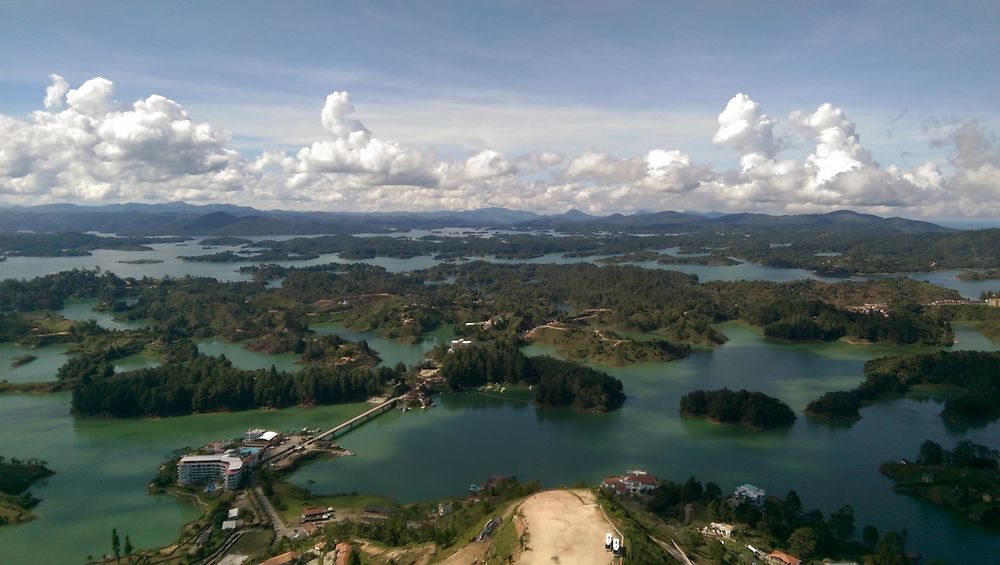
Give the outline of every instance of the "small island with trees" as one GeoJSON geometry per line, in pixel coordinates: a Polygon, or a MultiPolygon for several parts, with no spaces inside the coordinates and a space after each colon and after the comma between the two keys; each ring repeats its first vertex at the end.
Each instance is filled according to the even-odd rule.
{"type": "Polygon", "coordinates": [[[22,460],[15,458],[6,458],[0,455],[0,526],[29,521],[36,517],[29,511],[41,501],[34,497],[28,489],[35,483],[53,474],[44,461],[33,459],[22,460]]]}
{"type": "Polygon", "coordinates": [[[715,423],[738,425],[753,430],[764,430],[792,425],[796,419],[794,412],[787,405],[778,399],[759,392],[746,390],[734,391],[725,388],[713,391],[696,390],[682,397],[680,401],[680,411],[683,416],[702,418],[715,423]]]}
{"type": "Polygon", "coordinates": [[[894,491],[926,499],[972,521],[980,522],[994,529],[1000,530],[1000,474],[998,470],[998,451],[964,439],[948,451],[934,441],[926,440],[921,446],[915,463],[904,460],[886,462],[880,466],[880,472],[895,481],[894,491]]]}

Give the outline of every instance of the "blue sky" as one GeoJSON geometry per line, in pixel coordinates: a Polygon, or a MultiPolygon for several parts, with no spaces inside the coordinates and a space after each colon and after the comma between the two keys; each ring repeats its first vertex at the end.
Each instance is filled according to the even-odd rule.
{"type": "MultiPolygon", "coordinates": [[[[114,82],[114,99],[127,105],[156,93],[180,104],[194,122],[207,123],[230,136],[224,144],[250,161],[266,150],[284,150],[289,156],[329,134],[317,119],[328,93],[346,89],[361,121],[379,138],[435,153],[439,159],[460,161],[487,149],[508,157],[548,151],[566,156],[564,166],[587,149],[625,160],[657,148],[683,151],[694,164],[722,171],[740,168],[740,155],[713,141],[719,113],[736,93],[745,93],[776,121],[774,133],[782,142],[773,157],[803,161],[815,150],[813,140],[800,138],[786,117],[794,110],[813,112],[824,102],[842,108],[875,164],[912,169],[931,159],[948,175],[955,148],[930,141],[947,137],[940,124],[977,123],[988,141],[1000,122],[996,105],[1000,97],[1000,2],[266,2],[31,2],[0,2],[0,114],[22,120],[38,109],[52,73],[65,77],[72,89],[97,75],[114,82]]],[[[139,191],[111,190],[112,198],[156,192],[148,186],[139,191]]],[[[316,191],[338,191],[343,184],[323,179],[316,191]]],[[[451,200],[425,197],[414,205],[449,204],[451,200]]],[[[893,205],[896,199],[864,201],[866,207],[893,205]]],[[[539,173],[521,171],[521,181],[537,181],[539,173]]],[[[585,177],[582,188],[611,181],[585,177]]],[[[25,190],[7,188],[10,202],[25,190]]],[[[278,203],[289,196],[274,193],[267,197],[278,203]]],[[[720,203],[717,193],[704,204],[720,203]]],[[[750,207],[769,200],[755,197],[750,207]]],[[[345,175],[333,168],[323,174],[345,175]]]]}

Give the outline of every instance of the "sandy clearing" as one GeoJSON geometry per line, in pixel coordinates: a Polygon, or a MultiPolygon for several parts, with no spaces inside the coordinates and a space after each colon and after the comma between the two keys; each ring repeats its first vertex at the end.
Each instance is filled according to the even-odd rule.
{"type": "Polygon", "coordinates": [[[578,489],[570,491],[563,490],[538,493],[525,500],[518,509],[523,514],[527,531],[527,547],[516,563],[523,565],[551,565],[555,564],[574,565],[606,565],[613,562],[613,556],[603,548],[606,533],[613,530],[603,516],[594,499],[593,493],[587,490],[578,489]]]}

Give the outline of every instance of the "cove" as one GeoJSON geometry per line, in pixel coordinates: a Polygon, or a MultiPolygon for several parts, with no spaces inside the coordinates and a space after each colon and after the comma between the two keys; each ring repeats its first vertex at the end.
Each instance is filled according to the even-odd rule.
{"type": "MultiPolygon", "coordinates": [[[[473,392],[441,394],[438,407],[427,411],[392,412],[342,438],[343,446],[357,452],[359,457],[323,460],[305,466],[290,477],[292,483],[317,493],[368,492],[390,496],[402,502],[464,494],[468,484],[499,474],[539,480],[549,488],[584,480],[590,483],[627,468],[643,468],[662,477],[681,481],[692,475],[730,490],[747,481],[780,496],[794,488],[810,508],[817,507],[827,514],[848,503],[856,509],[858,529],[871,522],[882,530],[908,530],[910,550],[959,563],[993,552],[1000,537],[928,503],[892,492],[891,483],[878,473],[878,465],[889,458],[912,457],[924,438],[950,445],[964,438],[1000,448],[1000,423],[966,431],[948,430],[938,415],[942,407],[938,400],[912,397],[880,403],[863,410],[863,420],[850,426],[814,421],[800,414],[807,402],[825,391],[850,388],[860,382],[865,360],[900,352],[901,348],[880,345],[788,344],[765,340],[757,329],[741,323],[725,323],[719,327],[731,340],[717,349],[700,348],[683,361],[601,368],[622,379],[628,398],[622,410],[607,414],[576,413],[565,409],[536,408],[525,402],[484,397],[473,392]],[[756,389],[786,401],[800,418],[788,429],[758,433],[679,417],[679,397],[692,390],[724,387],[756,389]]],[[[968,327],[958,325],[959,348],[995,349],[999,347],[968,327]]],[[[531,346],[528,353],[546,353],[552,350],[531,346]]]]}
{"type": "Polygon", "coordinates": [[[110,420],[75,420],[69,413],[69,393],[43,395],[0,395],[0,428],[17,431],[6,434],[1,446],[3,454],[45,459],[56,474],[31,489],[42,501],[33,511],[39,518],[21,525],[0,527],[1,560],[6,565],[62,565],[83,563],[88,555],[109,554],[111,529],[116,527],[122,537],[127,533],[136,547],[153,548],[169,544],[178,536],[180,526],[200,515],[193,505],[167,496],[150,496],[145,487],[172,451],[187,446],[198,446],[215,439],[239,437],[251,426],[283,431],[331,425],[364,411],[369,406],[363,403],[279,410],[259,410],[158,419],[110,420]]]}

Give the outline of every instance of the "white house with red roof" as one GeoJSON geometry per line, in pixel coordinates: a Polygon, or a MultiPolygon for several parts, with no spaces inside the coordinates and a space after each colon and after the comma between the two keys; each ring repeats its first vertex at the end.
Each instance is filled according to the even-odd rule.
{"type": "Polygon", "coordinates": [[[601,487],[609,489],[619,495],[632,494],[645,494],[653,490],[657,485],[659,481],[657,477],[642,470],[628,470],[624,475],[607,477],[601,482],[601,487]]]}

